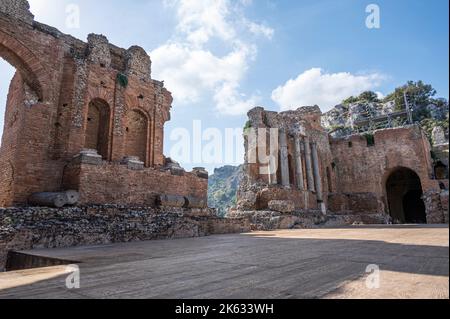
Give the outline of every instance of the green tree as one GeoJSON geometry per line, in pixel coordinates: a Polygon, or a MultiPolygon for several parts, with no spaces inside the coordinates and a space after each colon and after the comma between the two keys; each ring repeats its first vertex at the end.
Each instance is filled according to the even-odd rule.
{"type": "Polygon", "coordinates": [[[372,91],[365,91],[357,97],[352,96],[346,99],[342,102],[343,105],[347,105],[354,104],[360,102],[380,102],[376,93],[372,91]]]}
{"type": "Polygon", "coordinates": [[[405,108],[404,93],[406,92],[411,102],[418,107],[423,107],[427,105],[432,102],[432,98],[436,95],[436,90],[432,86],[421,81],[416,82],[412,81],[408,81],[406,85],[396,88],[394,92],[386,97],[384,100],[385,102],[394,100],[398,110],[405,108]]]}
{"type": "Polygon", "coordinates": [[[371,91],[365,91],[359,96],[359,100],[361,101],[370,102],[379,102],[378,96],[375,92],[371,91]]]}
{"type": "Polygon", "coordinates": [[[359,99],[356,97],[352,96],[346,99],[342,102],[344,105],[348,105],[353,104],[357,102],[358,102],[359,99]]]}

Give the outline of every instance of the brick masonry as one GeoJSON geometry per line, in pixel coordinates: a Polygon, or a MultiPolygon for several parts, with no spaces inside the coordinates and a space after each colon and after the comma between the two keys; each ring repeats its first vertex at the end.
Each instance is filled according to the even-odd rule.
{"type": "MultiPolygon", "coordinates": [[[[294,203],[296,212],[314,213],[320,210],[320,196],[329,216],[370,216],[377,215],[381,218],[364,218],[365,222],[403,223],[412,218],[406,217],[404,198],[413,191],[418,191],[418,202],[413,205],[420,205],[421,200],[424,205],[426,223],[448,223],[448,180],[438,180],[434,171],[431,145],[422,129],[415,125],[391,129],[380,130],[373,132],[373,136],[358,134],[345,138],[333,138],[325,132],[320,123],[321,113],[319,107],[302,107],[297,110],[279,113],[266,111],[260,106],[248,112],[249,119],[247,130],[257,130],[261,128],[276,129],[280,132],[288,132],[287,150],[288,158],[289,185],[280,185],[282,166],[278,165],[275,175],[276,183],[271,182],[268,174],[261,174],[260,168],[268,164],[250,160],[251,154],[257,152],[246,137],[246,155],[245,172],[238,193],[237,212],[230,212],[230,216],[247,212],[251,216],[268,210],[270,201],[283,201],[287,204],[294,203]],[[306,174],[306,159],[305,146],[302,146],[303,178],[302,185],[303,189],[299,188],[295,173],[298,169],[291,159],[296,157],[294,141],[295,136],[299,136],[317,144],[318,154],[317,166],[321,184],[320,191],[307,188],[309,184],[306,174]],[[406,178],[403,182],[397,178],[406,178]]],[[[271,149],[267,137],[267,150],[271,149]]],[[[282,158],[281,148],[277,150],[282,158]]],[[[319,183],[316,179],[315,186],[319,183]]]]}
{"type": "Polygon", "coordinates": [[[166,160],[163,154],[164,126],[170,118],[172,96],[163,83],[151,78],[151,59],[143,49],[135,45],[125,50],[112,45],[104,35],[89,34],[87,42],[80,41],[53,28],[35,21],[26,0],[2,0],[0,7],[0,55],[17,69],[8,94],[5,121],[5,129],[0,150],[0,207],[26,205],[28,197],[34,192],[53,192],[66,190],[69,186],[80,192],[84,201],[98,204],[119,203],[147,204],[153,202],[144,192],[195,196],[201,199],[206,198],[207,189],[204,177],[188,173],[183,177],[174,177],[163,170],[166,160]],[[105,162],[98,167],[82,167],[77,170],[73,169],[72,160],[85,149],[95,149],[105,162]],[[121,169],[120,164],[125,158],[132,158],[136,166],[144,165],[145,170],[137,172],[121,169]],[[105,186],[112,185],[107,193],[105,186]]]}

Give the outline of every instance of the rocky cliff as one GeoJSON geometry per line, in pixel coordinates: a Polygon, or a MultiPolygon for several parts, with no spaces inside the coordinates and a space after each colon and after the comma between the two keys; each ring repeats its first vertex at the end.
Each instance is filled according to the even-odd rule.
{"type": "Polygon", "coordinates": [[[227,212],[229,208],[236,205],[236,194],[243,172],[243,165],[239,166],[226,166],[215,170],[213,175],[209,178],[208,201],[209,207],[216,208],[219,216],[224,216],[227,212]]]}
{"type": "MultiPolygon", "coordinates": [[[[334,107],[333,109],[323,115],[322,120],[322,125],[329,130],[333,137],[341,137],[351,134],[356,124],[362,123],[371,118],[378,118],[379,122],[375,124],[375,128],[382,128],[383,125],[390,125],[390,127],[398,127],[407,124],[406,113],[403,117],[382,118],[386,115],[399,113],[405,110],[404,105],[399,105],[392,101],[383,101],[377,100],[373,101],[369,101],[362,98],[354,98],[334,107]]],[[[442,99],[426,101],[424,104],[415,105],[412,114],[414,122],[420,124],[427,134],[431,142],[436,145],[448,143],[449,137],[449,127],[448,123],[449,115],[449,106],[447,101],[442,99]]],[[[370,125],[366,122],[365,125],[370,125]]]]}

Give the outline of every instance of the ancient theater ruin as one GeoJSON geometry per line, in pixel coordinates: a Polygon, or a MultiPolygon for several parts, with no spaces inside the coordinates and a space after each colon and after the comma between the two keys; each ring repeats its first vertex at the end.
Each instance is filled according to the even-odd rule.
{"type": "MultiPolygon", "coordinates": [[[[319,107],[315,106],[279,113],[267,111],[259,106],[248,113],[249,119],[246,128],[246,154],[245,173],[239,189],[237,208],[228,213],[230,217],[246,217],[257,224],[262,223],[264,228],[280,228],[351,225],[352,223],[379,224],[393,223],[428,224],[448,223],[448,167],[442,163],[448,155],[448,142],[432,148],[423,130],[409,120],[403,126],[358,132],[342,137],[332,137],[321,124],[323,115],[319,107]],[[447,154],[433,159],[432,154],[447,154]],[[277,146],[271,148],[271,142],[277,146]],[[269,156],[273,162],[268,161],[269,156]]],[[[394,117],[408,117],[408,111],[393,113],[394,117]]],[[[379,117],[389,119],[390,115],[379,117]]]]}
{"type": "MultiPolygon", "coordinates": [[[[268,111],[261,107],[251,109],[245,131],[246,154],[244,171],[237,196],[237,206],[228,213],[228,218],[217,218],[216,210],[207,206],[208,172],[202,167],[187,173],[178,163],[163,155],[164,127],[171,117],[172,96],[162,82],[151,78],[151,58],[142,47],[135,46],[125,49],[113,46],[104,35],[90,34],[85,42],[36,21],[26,0],[0,0],[0,56],[17,70],[11,82],[7,98],[4,129],[0,151],[0,271],[17,268],[21,259],[15,252],[29,249],[67,247],[159,239],[192,237],[259,230],[344,226],[360,223],[369,224],[404,223],[448,223],[448,138],[441,130],[435,132],[440,142],[432,146],[420,127],[410,122],[403,126],[358,132],[342,137],[334,137],[322,126],[324,117],[318,105],[280,113],[268,111]]],[[[407,110],[394,116],[410,116],[407,110]]]]}
{"type": "Polygon", "coordinates": [[[207,185],[208,173],[200,168],[188,173],[163,155],[164,125],[170,118],[172,95],[161,82],[151,78],[151,57],[139,46],[123,49],[110,44],[104,35],[90,34],[86,43],[64,34],[53,28],[35,21],[26,1],[2,0],[0,6],[0,56],[17,69],[8,93],[4,131],[0,152],[0,206],[26,205],[32,194],[62,192],[69,190],[77,191],[80,197],[77,204],[111,204],[156,206],[162,195],[172,196],[172,202],[182,205],[206,208],[207,185]]]}
{"type": "Polygon", "coordinates": [[[104,35],[90,34],[86,43],[63,33],[54,28],[35,21],[26,0],[0,0],[0,56],[16,68],[7,98],[4,131],[0,152],[0,271],[15,268],[13,251],[41,247],[51,248],[143,240],[205,236],[210,234],[249,231],[248,227],[240,221],[218,219],[214,210],[207,207],[208,172],[200,167],[188,173],[177,163],[163,155],[164,125],[170,118],[172,96],[163,83],[151,78],[151,61],[149,55],[137,45],[125,50],[110,44],[104,35]]]}

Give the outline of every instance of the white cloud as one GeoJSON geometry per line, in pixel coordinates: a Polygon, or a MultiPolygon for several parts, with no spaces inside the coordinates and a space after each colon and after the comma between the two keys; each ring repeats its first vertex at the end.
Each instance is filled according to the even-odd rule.
{"type": "Polygon", "coordinates": [[[274,34],[274,30],[271,28],[264,25],[255,23],[250,21],[248,21],[247,24],[249,31],[256,35],[262,35],[269,39],[272,39],[274,34]]]}
{"type": "Polygon", "coordinates": [[[347,72],[335,73],[325,73],[321,68],[312,68],[299,75],[297,78],[288,80],[285,84],[278,87],[272,93],[272,98],[280,107],[282,111],[286,110],[295,109],[301,106],[315,105],[319,105],[324,113],[340,103],[348,97],[358,95],[363,92],[369,90],[373,90],[380,86],[385,77],[381,74],[375,73],[356,75],[347,72]]]}
{"type": "Polygon", "coordinates": [[[211,98],[220,114],[235,115],[245,114],[259,100],[255,94],[249,97],[240,92],[241,84],[249,68],[251,62],[257,57],[257,47],[251,39],[250,35],[263,36],[270,39],[274,32],[271,28],[247,20],[243,14],[244,7],[252,3],[248,0],[242,0],[238,3],[227,0],[166,0],[165,4],[176,11],[177,23],[173,37],[166,43],[150,52],[153,62],[153,73],[155,78],[165,81],[174,96],[176,105],[198,102],[202,99],[211,98]],[[214,49],[226,53],[220,54],[214,53],[210,44],[214,39],[214,49]]]}

